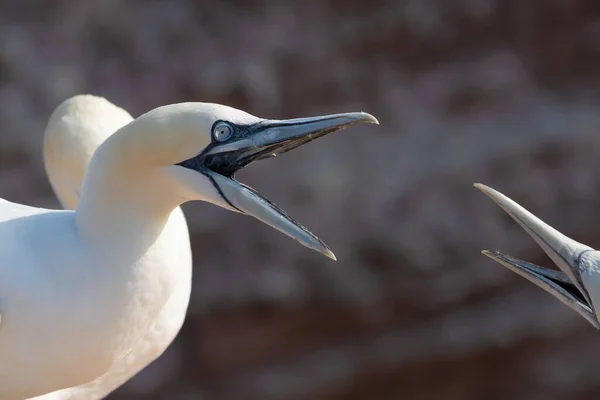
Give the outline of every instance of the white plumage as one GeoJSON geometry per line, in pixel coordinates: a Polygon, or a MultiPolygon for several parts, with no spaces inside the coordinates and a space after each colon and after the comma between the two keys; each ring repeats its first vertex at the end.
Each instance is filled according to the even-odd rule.
{"type": "MultiPolygon", "coordinates": [[[[46,130],[44,140],[44,161],[47,174],[55,193],[65,209],[76,209],[85,171],[94,152],[112,133],[133,120],[130,114],[103,98],[87,95],[80,95],[67,100],[57,108],[51,117],[46,130]]],[[[165,226],[170,235],[170,245],[162,248],[172,252],[164,257],[172,261],[164,268],[169,268],[174,284],[174,289],[164,308],[159,312],[155,321],[143,338],[135,345],[123,360],[89,383],[39,396],[34,400],[89,400],[102,399],[121,385],[161,355],[177,335],[184,321],[189,301],[191,285],[192,261],[187,223],[181,208],[177,207],[171,214],[165,226]]]]}

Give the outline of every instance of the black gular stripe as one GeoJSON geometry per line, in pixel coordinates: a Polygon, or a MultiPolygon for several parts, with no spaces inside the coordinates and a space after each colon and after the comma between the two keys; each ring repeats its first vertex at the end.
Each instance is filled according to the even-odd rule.
{"type": "Polygon", "coordinates": [[[241,212],[241,213],[245,214],[244,212],[230,202],[227,197],[226,197],[222,191],[219,186],[211,175],[203,172],[200,172],[204,175],[209,179],[219,194],[225,201],[228,204],[233,208],[241,212]]]}

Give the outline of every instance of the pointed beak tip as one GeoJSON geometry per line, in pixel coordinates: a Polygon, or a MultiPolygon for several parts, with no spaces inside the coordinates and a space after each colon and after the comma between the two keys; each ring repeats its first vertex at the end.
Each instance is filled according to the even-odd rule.
{"type": "MultiPolygon", "coordinates": [[[[488,186],[479,183],[475,183],[474,186],[483,193],[503,208],[504,208],[506,203],[507,203],[507,199],[503,194],[492,188],[488,186]]],[[[508,202],[510,202],[510,199],[508,199],[508,202]]]]}
{"type": "Polygon", "coordinates": [[[481,253],[482,254],[492,260],[505,266],[507,265],[502,261],[502,258],[498,257],[502,254],[497,251],[494,252],[489,250],[482,250],[481,253]]]}
{"type": "Polygon", "coordinates": [[[329,258],[334,261],[337,261],[337,259],[334,253],[329,249],[325,249],[322,253],[329,258]]]}
{"type": "Polygon", "coordinates": [[[494,258],[493,252],[492,252],[488,250],[482,250],[481,253],[482,254],[490,258],[494,258]]]}
{"type": "Polygon", "coordinates": [[[361,112],[363,119],[364,122],[373,124],[377,125],[381,125],[380,124],[377,118],[370,114],[369,113],[361,112]]]}
{"type": "Polygon", "coordinates": [[[479,183],[474,183],[473,186],[479,190],[486,194],[489,193],[490,189],[492,189],[483,184],[479,183]]]}

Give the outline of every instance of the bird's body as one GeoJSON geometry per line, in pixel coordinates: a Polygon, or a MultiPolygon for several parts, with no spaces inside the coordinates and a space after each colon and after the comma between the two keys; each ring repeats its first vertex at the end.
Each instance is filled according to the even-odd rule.
{"type": "MultiPolygon", "coordinates": [[[[75,212],[65,211],[38,210],[3,201],[0,205],[0,243],[0,303],[2,307],[0,333],[0,399],[22,399],[61,388],[75,386],[102,376],[114,366],[119,369],[127,355],[139,348],[140,341],[145,338],[176,289],[178,271],[167,267],[172,263],[176,247],[169,237],[171,231],[167,225],[151,246],[145,248],[144,260],[139,257],[139,243],[130,240],[131,250],[125,252],[125,246],[121,247],[118,254],[83,238],[78,234],[75,212]],[[5,218],[7,211],[19,217],[5,218]]],[[[167,348],[160,337],[153,337],[154,347],[167,348]]],[[[125,371],[125,380],[137,371],[125,371]]]]}
{"type": "MultiPolygon", "coordinates": [[[[185,253],[179,260],[181,226],[171,224],[171,217],[181,203],[194,200],[206,201],[258,219],[331,258],[336,258],[327,246],[273,203],[234,179],[235,172],[254,161],[293,149],[313,139],[360,122],[378,123],[375,118],[365,113],[352,113],[288,120],[265,120],[226,106],[206,103],[184,103],[159,107],[118,128],[95,151],[86,172],[75,211],[38,209],[5,201],[0,202],[0,386],[0,399],[20,400],[83,385],[116,371],[105,383],[129,378],[136,368],[120,373],[128,362],[136,363],[136,351],[148,357],[140,368],[163,350],[166,343],[156,344],[179,330],[185,311],[168,301],[181,296],[176,302],[186,302],[190,284],[178,285],[181,276],[177,266],[188,263],[185,253]],[[176,309],[176,317],[157,324],[166,309],[172,306],[176,309]],[[170,333],[149,334],[161,330],[163,325],[170,333]]],[[[95,399],[92,388],[82,397],[95,399]]]]}
{"type": "MultiPolygon", "coordinates": [[[[137,341],[123,359],[111,366],[109,370],[90,382],[39,396],[34,400],[94,400],[103,398],[121,385],[161,355],[177,335],[184,321],[190,297],[192,266],[192,259],[187,225],[182,209],[178,207],[171,213],[160,241],[169,241],[160,247],[163,254],[153,259],[168,273],[168,279],[172,286],[171,294],[162,309],[141,340],[137,341]]],[[[64,208],[74,210],[77,206],[85,171],[94,152],[115,131],[133,120],[129,113],[102,98],[86,95],[73,97],[61,104],[52,115],[45,134],[44,149],[44,158],[47,174],[54,190],[64,208]]]]}
{"type": "MultiPolygon", "coordinates": [[[[57,387],[66,389],[42,396],[41,399],[95,399],[104,397],[162,354],[177,334],[184,320],[189,300],[191,281],[191,254],[186,221],[180,208],[175,208],[167,219],[162,215],[155,219],[156,234],[146,237],[137,232],[103,241],[90,240],[79,234],[74,211],[45,210],[0,200],[0,305],[0,361],[0,398],[25,398],[51,391],[57,387]],[[144,267],[139,269],[125,266],[133,260],[144,267]],[[21,386],[21,390],[13,390],[12,386],[21,386]],[[68,351],[63,347],[68,342],[68,351]]],[[[115,131],[133,120],[128,114],[104,100],[90,96],[78,96],[62,104],[52,116],[46,134],[45,158],[48,174],[57,195],[66,208],[76,208],[81,184],[88,162],[98,146],[115,131]]],[[[126,207],[119,212],[125,218],[116,225],[127,224],[127,215],[136,214],[126,207]]]]}

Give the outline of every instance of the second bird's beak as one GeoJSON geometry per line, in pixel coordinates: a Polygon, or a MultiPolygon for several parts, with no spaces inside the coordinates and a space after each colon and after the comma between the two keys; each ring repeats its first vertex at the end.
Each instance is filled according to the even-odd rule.
{"type": "Polygon", "coordinates": [[[230,208],[254,217],[296,240],[305,246],[317,251],[334,260],[335,256],[326,244],[306,228],[297,222],[283,210],[251,188],[237,181],[234,176],[236,172],[253,162],[283,153],[323,136],[359,123],[378,123],[377,119],[369,114],[360,112],[286,120],[261,120],[250,125],[233,126],[235,133],[233,138],[222,143],[212,143],[198,156],[193,161],[196,169],[208,176],[230,208]]]}
{"type": "Polygon", "coordinates": [[[499,252],[482,251],[482,253],[518,274],[543,289],[580,314],[596,328],[600,330],[600,324],[596,316],[593,305],[587,290],[582,280],[582,276],[595,258],[595,253],[592,248],[575,241],[564,235],[545,223],[515,202],[498,191],[481,184],[475,184],[476,187],[489,197],[517,222],[531,236],[558,267],[560,271],[545,268],[520,260],[499,252]]]}

